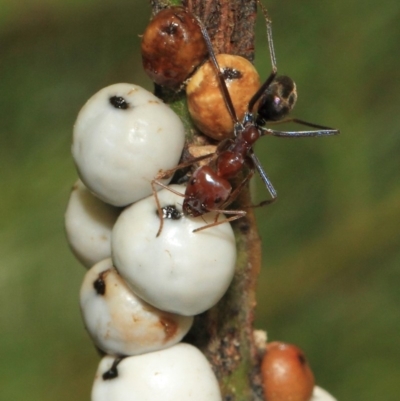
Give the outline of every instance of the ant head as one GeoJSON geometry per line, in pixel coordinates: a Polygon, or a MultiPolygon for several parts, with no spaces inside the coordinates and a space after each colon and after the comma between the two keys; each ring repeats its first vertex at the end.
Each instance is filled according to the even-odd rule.
{"type": "Polygon", "coordinates": [[[262,125],[269,121],[278,121],[286,117],[294,107],[297,97],[296,85],[292,79],[286,76],[279,76],[274,79],[261,96],[257,112],[257,124],[262,125]]]}

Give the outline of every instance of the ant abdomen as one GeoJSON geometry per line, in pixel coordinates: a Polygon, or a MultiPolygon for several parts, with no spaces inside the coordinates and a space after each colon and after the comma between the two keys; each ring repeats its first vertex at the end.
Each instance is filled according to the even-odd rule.
{"type": "Polygon", "coordinates": [[[274,80],[267,88],[261,97],[258,109],[257,124],[262,125],[269,121],[278,121],[283,119],[290,113],[296,103],[297,97],[296,85],[290,77],[286,76],[277,76],[274,80]]]}
{"type": "Polygon", "coordinates": [[[221,177],[208,166],[202,166],[195,171],[190,179],[186,188],[185,197],[183,204],[183,212],[189,216],[196,217],[213,210],[219,210],[228,198],[232,191],[232,186],[227,180],[221,177]]]}

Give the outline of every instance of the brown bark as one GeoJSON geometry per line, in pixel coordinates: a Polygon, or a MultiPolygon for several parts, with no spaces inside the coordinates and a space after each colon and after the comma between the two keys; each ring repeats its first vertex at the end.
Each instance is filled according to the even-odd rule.
{"type": "MultiPolygon", "coordinates": [[[[252,209],[246,209],[249,213],[244,217],[233,223],[237,242],[238,256],[235,276],[229,290],[220,302],[212,309],[196,317],[194,326],[185,340],[199,347],[211,363],[220,383],[223,399],[227,401],[263,400],[259,369],[260,362],[254,340],[253,331],[254,308],[256,304],[255,295],[256,280],[261,266],[261,246],[252,209]]],[[[256,0],[184,0],[183,5],[200,18],[209,32],[216,53],[238,54],[252,61],[254,57],[254,28],[256,13],[256,0]]],[[[198,141],[198,137],[190,122],[183,93],[177,94],[156,87],[156,93],[171,105],[184,121],[188,132],[188,142],[198,141]]],[[[248,189],[245,189],[233,207],[241,209],[251,203],[248,189]]],[[[177,2],[162,0],[151,0],[153,13],[171,5],[178,5],[177,2]]]]}

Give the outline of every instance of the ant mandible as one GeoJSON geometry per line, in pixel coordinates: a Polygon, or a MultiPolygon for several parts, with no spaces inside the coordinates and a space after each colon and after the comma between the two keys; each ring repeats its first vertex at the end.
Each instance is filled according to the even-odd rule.
{"type": "Polygon", "coordinates": [[[266,80],[252,97],[248,104],[247,110],[242,121],[238,120],[232,101],[225,82],[224,74],[219,65],[207,31],[201,21],[198,22],[208,49],[210,59],[216,73],[226,107],[234,123],[234,138],[223,140],[217,147],[215,153],[199,157],[179,165],[174,169],[160,172],[152,182],[153,190],[160,218],[160,225],[157,236],[161,233],[163,226],[163,212],[159,202],[155,188],[156,184],[184,197],[182,208],[182,214],[192,217],[198,217],[210,212],[217,212],[217,217],[214,222],[194,230],[195,232],[238,219],[246,215],[246,210],[225,210],[236,198],[257,169],[272,199],[260,203],[264,205],[274,202],[277,198],[277,193],[254,152],[252,147],[260,137],[268,135],[293,138],[328,136],[339,134],[339,130],[311,123],[295,118],[286,118],[293,108],[297,98],[295,82],[287,76],[278,76],[275,53],[273,43],[271,21],[265,9],[261,6],[266,20],[268,43],[272,66],[272,71],[266,80]],[[208,158],[210,163],[198,167],[193,173],[189,180],[184,194],[174,191],[159,181],[178,170],[208,158]],[[298,131],[279,131],[264,127],[267,122],[293,122],[314,128],[314,130],[298,131]],[[247,166],[249,172],[240,184],[234,190],[229,180],[234,178],[247,166]],[[217,221],[219,214],[231,215],[225,219],[217,221]],[[254,111],[257,101],[259,103],[255,112],[254,111]]]}

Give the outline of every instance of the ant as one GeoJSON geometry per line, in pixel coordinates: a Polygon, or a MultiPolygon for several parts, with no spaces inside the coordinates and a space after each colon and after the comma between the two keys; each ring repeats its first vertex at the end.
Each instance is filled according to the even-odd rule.
{"type": "Polygon", "coordinates": [[[286,118],[293,108],[297,98],[295,82],[287,76],[278,76],[275,53],[273,43],[271,21],[266,10],[262,7],[267,26],[267,37],[272,66],[272,72],[250,100],[243,120],[239,122],[225,82],[224,71],[220,68],[207,31],[202,22],[198,20],[199,25],[208,49],[210,60],[214,67],[226,106],[234,124],[234,139],[226,139],[219,143],[214,153],[199,157],[185,163],[180,164],[176,168],[160,172],[152,182],[153,193],[155,197],[160,218],[160,227],[157,234],[159,236],[163,227],[163,220],[166,215],[161,208],[155,188],[156,184],[161,186],[184,198],[182,209],[184,215],[195,217],[201,216],[209,212],[216,212],[217,216],[214,222],[194,230],[195,232],[238,219],[247,215],[245,210],[225,210],[236,198],[257,169],[272,199],[261,202],[258,206],[269,204],[277,200],[277,193],[254,152],[252,147],[260,137],[268,135],[293,138],[328,136],[339,134],[339,130],[311,123],[295,118],[286,118]],[[184,195],[167,187],[159,180],[169,176],[177,170],[187,167],[207,158],[211,159],[208,163],[197,168],[190,178],[184,195]],[[313,128],[315,130],[297,131],[279,131],[264,127],[267,122],[293,122],[313,128]],[[229,180],[238,176],[245,166],[248,168],[248,174],[234,190],[229,180]],[[217,221],[219,214],[231,215],[225,219],[217,221]]]}

